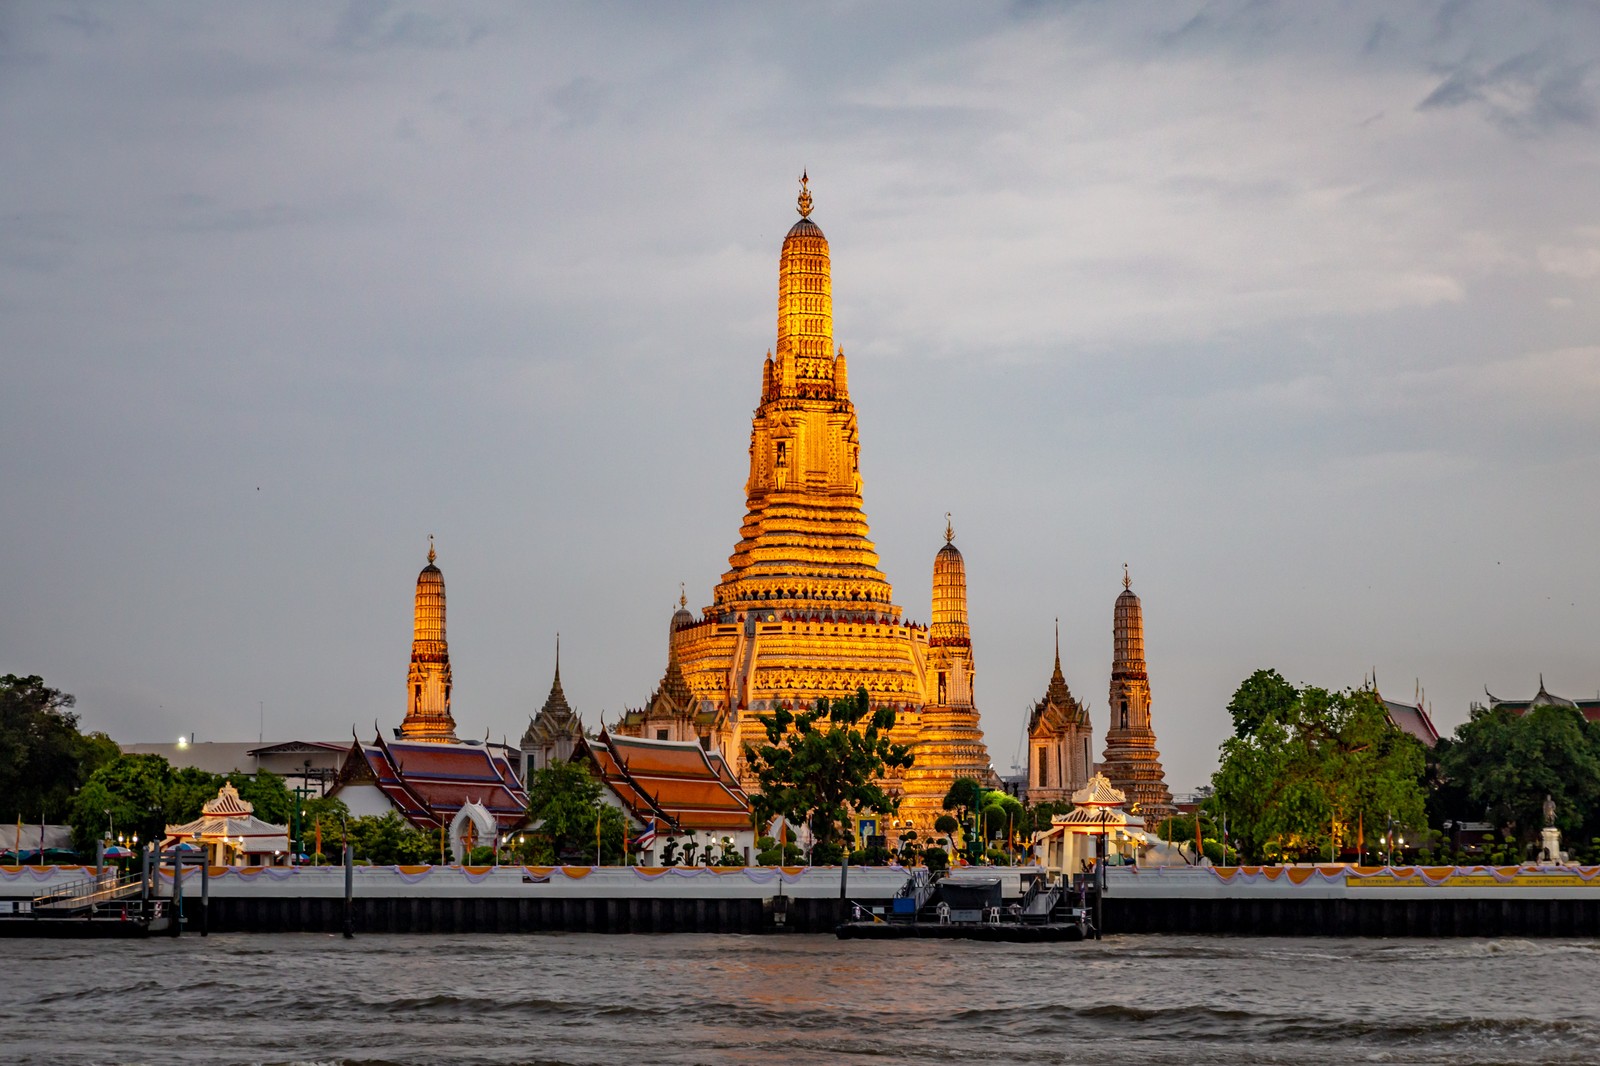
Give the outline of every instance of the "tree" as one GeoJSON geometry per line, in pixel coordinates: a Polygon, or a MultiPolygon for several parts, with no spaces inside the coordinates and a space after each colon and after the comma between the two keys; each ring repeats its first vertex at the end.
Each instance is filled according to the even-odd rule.
{"type": "Polygon", "coordinates": [[[262,770],[251,776],[233,779],[232,783],[243,800],[252,804],[255,816],[268,822],[292,827],[292,821],[296,807],[296,798],[283,777],[269,771],[262,770]]]}
{"type": "Polygon", "coordinates": [[[1542,808],[1547,795],[1555,802],[1556,824],[1565,837],[1577,841],[1600,815],[1600,725],[1586,722],[1581,713],[1571,707],[1545,705],[1518,716],[1502,708],[1475,710],[1450,743],[1441,741],[1439,759],[1448,799],[1456,809],[1443,811],[1447,817],[1464,820],[1485,819],[1497,825],[1514,828],[1522,844],[1533,843],[1544,823],[1542,808]]]}
{"type": "Polygon", "coordinates": [[[0,818],[7,822],[40,820],[41,816],[56,820],[67,819],[75,792],[99,768],[120,754],[117,745],[102,733],[80,733],[77,715],[70,710],[76,698],[46,685],[40,676],[0,676],[0,818]]]}
{"type": "Polygon", "coordinates": [[[1281,722],[1290,717],[1301,694],[1275,670],[1257,670],[1239,686],[1227,707],[1234,726],[1235,736],[1242,739],[1258,733],[1270,722],[1281,722]]]}
{"type": "Polygon", "coordinates": [[[349,821],[348,826],[354,857],[379,865],[419,865],[437,861],[438,852],[435,831],[423,831],[412,826],[392,810],[381,816],[367,816],[349,821]]]}
{"type": "MultiPolygon", "coordinates": [[[[553,859],[563,861],[570,859],[581,863],[594,862],[597,820],[602,817],[602,786],[583,762],[554,762],[535,772],[530,779],[528,816],[536,834],[547,840],[553,859]]],[[[619,810],[615,819],[614,855],[621,856],[621,838],[625,823],[619,810]]]]}
{"type": "Polygon", "coordinates": [[[93,842],[104,838],[113,824],[121,832],[137,835],[142,841],[160,841],[168,824],[166,804],[174,771],[163,757],[151,754],[123,754],[96,770],[77,793],[70,806],[70,819],[79,849],[93,847],[93,842]]]}
{"type": "Polygon", "coordinates": [[[894,723],[894,711],[887,707],[871,708],[866,689],[831,702],[821,698],[813,709],[796,713],[782,708],[760,717],[766,736],[765,744],[744,746],[745,762],[760,784],[754,802],[763,824],[776,815],[810,826],[815,841],[812,851],[813,861],[829,862],[842,854],[847,838],[843,826],[851,812],[887,815],[898,806],[878,782],[888,770],[910,768],[913,756],[907,747],[893,743],[888,734],[894,723]]]}
{"type": "Polygon", "coordinates": [[[1356,849],[1359,826],[1373,840],[1391,817],[1400,825],[1422,829],[1426,821],[1423,800],[1424,757],[1420,743],[1394,727],[1374,693],[1364,689],[1336,693],[1308,686],[1289,700],[1281,678],[1274,671],[1258,671],[1243,683],[1230,704],[1237,732],[1223,743],[1221,764],[1214,777],[1213,819],[1226,814],[1230,836],[1246,859],[1320,857],[1356,849]]]}

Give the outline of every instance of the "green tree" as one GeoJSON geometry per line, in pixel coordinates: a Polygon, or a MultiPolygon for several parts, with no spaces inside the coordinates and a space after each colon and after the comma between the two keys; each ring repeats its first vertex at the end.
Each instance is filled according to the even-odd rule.
{"type": "Polygon", "coordinates": [[[812,862],[828,862],[841,854],[848,835],[843,827],[851,813],[888,815],[897,805],[878,782],[888,770],[910,768],[913,756],[907,747],[893,743],[888,734],[894,723],[894,711],[887,707],[872,709],[864,687],[852,697],[819,701],[813,709],[796,713],[782,708],[760,717],[766,736],[765,744],[743,746],[746,763],[760,784],[754,802],[763,824],[778,814],[797,824],[809,824],[814,837],[812,862]]]}
{"type": "Polygon", "coordinates": [[[67,819],[77,789],[97,770],[119,754],[116,744],[102,733],[80,734],[77,715],[71,711],[75,697],[46,685],[40,676],[0,676],[0,816],[5,822],[67,819]]]}
{"type": "Polygon", "coordinates": [[[1369,837],[1391,817],[1402,826],[1424,829],[1424,758],[1421,744],[1392,725],[1376,695],[1367,689],[1336,692],[1307,686],[1286,703],[1280,676],[1271,671],[1259,671],[1243,684],[1229,707],[1235,713],[1236,733],[1223,743],[1221,763],[1213,778],[1212,818],[1226,812],[1230,836],[1248,861],[1274,857],[1313,859],[1356,848],[1357,828],[1364,825],[1369,837]]]}
{"type": "Polygon", "coordinates": [[[421,865],[438,861],[437,831],[426,831],[415,828],[392,810],[381,816],[368,816],[355,819],[347,823],[355,858],[365,860],[376,865],[421,865]]]}
{"type": "MultiPolygon", "coordinates": [[[[530,799],[528,813],[535,834],[544,838],[554,859],[582,863],[594,862],[597,819],[602,818],[602,786],[585,764],[577,762],[554,762],[532,774],[528,789],[530,799]]],[[[615,854],[621,855],[621,836],[625,826],[619,810],[616,821],[615,854]]]]}
{"type": "Polygon", "coordinates": [[[1586,722],[1580,712],[1568,706],[1545,705],[1518,716],[1502,708],[1475,710],[1450,743],[1441,742],[1440,767],[1457,809],[1444,812],[1448,817],[1466,820],[1485,819],[1499,826],[1511,827],[1522,845],[1533,843],[1544,823],[1543,806],[1546,795],[1555,802],[1556,824],[1566,838],[1578,841],[1600,815],[1600,725],[1586,722]]]}
{"type": "Polygon", "coordinates": [[[297,800],[283,777],[269,771],[262,770],[251,776],[233,778],[232,782],[242,799],[252,804],[255,816],[267,822],[291,827],[297,800]]]}
{"type": "Polygon", "coordinates": [[[79,850],[92,848],[95,841],[103,839],[112,825],[119,831],[135,835],[142,841],[160,840],[168,823],[166,806],[173,770],[165,759],[153,754],[123,754],[96,770],[77,793],[70,806],[70,819],[79,850]]]}
{"type": "Polygon", "coordinates": [[[1233,724],[1235,736],[1242,739],[1258,733],[1270,722],[1283,722],[1290,718],[1301,694],[1275,670],[1257,670],[1241,684],[1227,706],[1233,724]]]}

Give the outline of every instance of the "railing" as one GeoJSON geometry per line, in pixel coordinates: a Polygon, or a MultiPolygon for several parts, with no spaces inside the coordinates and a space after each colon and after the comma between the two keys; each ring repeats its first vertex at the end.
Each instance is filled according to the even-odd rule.
{"type": "Polygon", "coordinates": [[[920,868],[911,872],[905,884],[900,887],[895,894],[895,898],[910,898],[915,900],[915,911],[919,912],[931,897],[934,889],[926,870],[920,868]]]}
{"type": "Polygon", "coordinates": [[[106,881],[91,879],[74,882],[54,891],[34,899],[33,910],[79,910],[100,903],[125,899],[137,894],[141,888],[140,878],[133,876],[126,876],[106,881]]]}

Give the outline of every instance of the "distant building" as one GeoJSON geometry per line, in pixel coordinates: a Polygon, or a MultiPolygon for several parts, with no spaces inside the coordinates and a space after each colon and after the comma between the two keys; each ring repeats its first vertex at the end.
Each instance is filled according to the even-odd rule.
{"type": "Polygon", "coordinates": [[[1124,569],[1124,590],[1116,599],[1114,611],[1114,658],[1110,682],[1107,733],[1102,772],[1115,789],[1122,791],[1147,824],[1156,825],[1173,811],[1172,798],[1165,781],[1151,716],[1151,693],[1145,661],[1142,607],[1138,596],[1131,591],[1131,580],[1124,569]]]}
{"type": "Polygon", "coordinates": [[[252,776],[263,770],[285,778],[289,788],[309,787],[314,795],[324,794],[336,778],[343,757],[349,746],[348,742],[287,740],[267,743],[247,742],[180,741],[176,743],[138,743],[120,745],[125,754],[158,754],[175,768],[192,768],[223,776],[235,775],[252,776]]]}
{"type": "Polygon", "coordinates": [[[1437,745],[1440,735],[1433,723],[1430,715],[1420,700],[1414,705],[1385,699],[1379,694],[1379,699],[1386,711],[1390,722],[1399,730],[1416,738],[1426,747],[1431,749],[1437,745]]]}
{"type": "Polygon", "coordinates": [[[643,853],[642,865],[659,865],[669,840],[676,840],[680,849],[692,838],[703,847],[727,838],[749,862],[755,838],[750,801],[721,753],[706,750],[697,740],[659,740],[613,735],[603,730],[598,738],[583,738],[572,758],[586,763],[605,787],[603,800],[621,809],[629,821],[630,837],[654,828],[654,839],[643,853]]]}
{"type": "Polygon", "coordinates": [[[528,796],[512,765],[509,748],[481,742],[388,741],[379,733],[371,744],[357,741],[349,746],[338,780],[330,794],[344,802],[354,817],[381,816],[392,810],[417,828],[432,830],[449,825],[457,813],[469,803],[477,803],[489,811],[504,832],[521,824],[527,814],[528,796]]]}
{"type": "Polygon", "coordinates": [[[1092,725],[1088,710],[1071,693],[1061,667],[1058,628],[1053,671],[1044,695],[1033,707],[1028,724],[1028,763],[1026,781],[1027,803],[1064,802],[1087,783],[1092,773],[1092,725]]]}
{"type": "MultiPolygon", "coordinates": [[[[1542,675],[1540,673],[1537,693],[1529,699],[1517,700],[1507,700],[1496,697],[1485,688],[1488,709],[1502,709],[1519,716],[1540,706],[1558,706],[1569,707],[1578,711],[1589,721],[1600,721],[1600,697],[1592,699],[1584,698],[1574,699],[1553,695],[1546,690],[1542,675]]],[[[1472,709],[1482,709],[1485,705],[1474,702],[1472,709]]]]}
{"type": "Polygon", "coordinates": [[[452,679],[446,637],[445,585],[430,538],[428,562],[418,576],[414,604],[414,633],[405,716],[392,741],[378,733],[371,744],[356,740],[346,746],[336,783],[328,794],[342,800],[354,816],[382,815],[392,810],[416,827],[431,830],[450,826],[462,809],[474,804],[488,812],[503,833],[524,822],[529,798],[512,762],[516,755],[507,745],[457,739],[451,708],[452,679]]]}
{"type": "Polygon", "coordinates": [[[551,690],[540,710],[531,718],[520,744],[521,758],[520,769],[524,785],[530,782],[532,773],[551,764],[568,761],[583,733],[581,720],[568,703],[561,685],[559,638],[557,639],[555,670],[551,690]]]}

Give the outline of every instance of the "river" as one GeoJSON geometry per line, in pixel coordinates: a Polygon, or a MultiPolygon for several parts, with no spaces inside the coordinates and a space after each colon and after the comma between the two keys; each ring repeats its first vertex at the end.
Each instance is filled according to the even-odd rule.
{"type": "Polygon", "coordinates": [[[1539,1063],[1600,1061],[1600,941],[1266,939],[1132,936],[1069,945],[981,945],[958,942],[843,943],[822,936],[554,936],[403,936],[233,935],[133,942],[0,941],[0,1034],[7,1063],[678,1064],[1030,1063],[1539,1063]]]}

